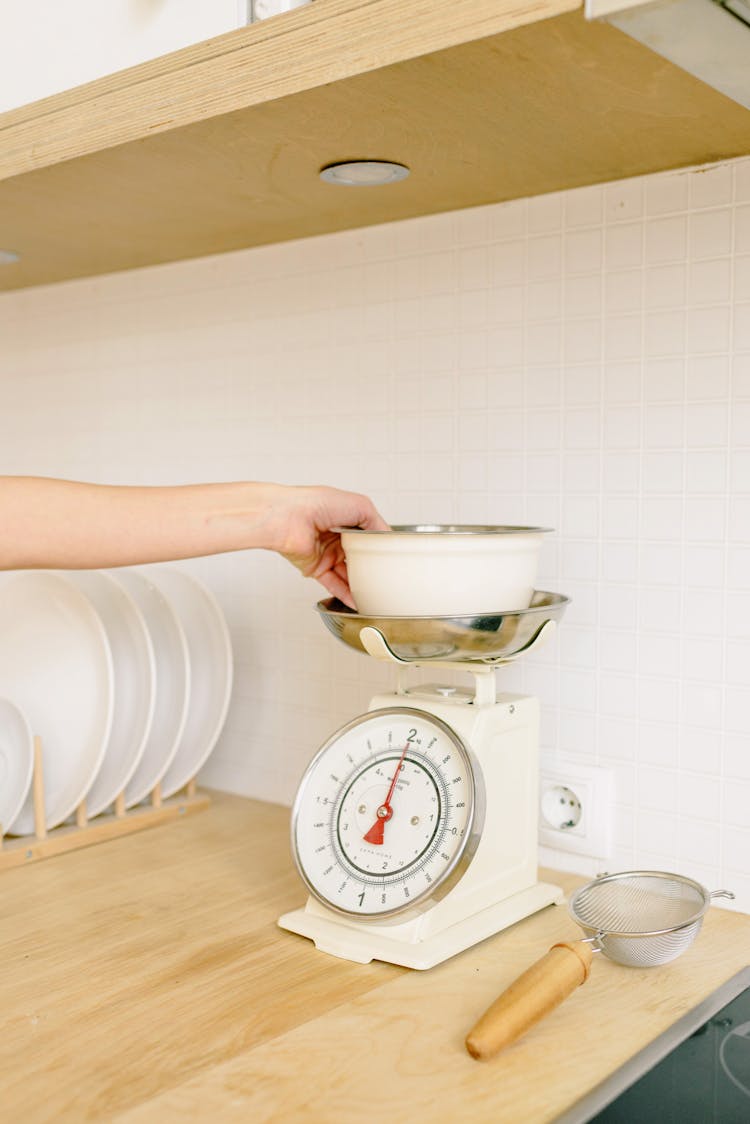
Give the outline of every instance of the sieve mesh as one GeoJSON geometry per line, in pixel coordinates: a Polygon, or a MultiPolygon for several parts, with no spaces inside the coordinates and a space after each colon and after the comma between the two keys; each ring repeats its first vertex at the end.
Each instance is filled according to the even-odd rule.
{"type": "Polygon", "coordinates": [[[602,952],[610,959],[620,964],[631,967],[650,967],[665,964],[675,959],[690,946],[700,930],[702,922],[698,921],[686,928],[682,928],[670,933],[654,936],[619,937],[608,934],[603,935],[598,942],[602,952]]]}
{"type": "Polygon", "coordinates": [[[599,938],[597,943],[609,958],[626,965],[647,967],[673,960],[692,943],[701,928],[703,916],[710,902],[710,895],[698,884],[681,876],[655,872],[636,872],[601,878],[581,888],[569,901],[570,914],[590,936],[599,938]]]}
{"type": "Polygon", "coordinates": [[[613,933],[641,934],[657,932],[684,925],[702,914],[707,903],[705,892],[694,883],[671,876],[644,874],[629,875],[621,878],[604,878],[582,888],[571,903],[571,909],[576,920],[589,927],[613,933]]]}

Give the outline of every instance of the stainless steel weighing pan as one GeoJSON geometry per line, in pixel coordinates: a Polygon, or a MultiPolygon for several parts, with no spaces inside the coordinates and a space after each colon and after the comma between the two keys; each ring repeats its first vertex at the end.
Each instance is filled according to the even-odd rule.
{"type": "Polygon", "coordinates": [[[370,628],[380,633],[393,655],[403,662],[414,663],[444,662],[491,663],[513,659],[533,644],[547,623],[560,621],[570,600],[567,596],[536,590],[527,609],[467,616],[362,616],[333,597],[319,602],[317,609],[330,632],[348,646],[368,654],[360,635],[363,629],[370,628]]]}

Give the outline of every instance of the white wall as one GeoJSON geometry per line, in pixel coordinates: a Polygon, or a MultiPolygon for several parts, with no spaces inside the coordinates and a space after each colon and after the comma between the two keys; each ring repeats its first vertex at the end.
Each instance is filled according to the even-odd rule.
{"type": "MultiPolygon", "coordinates": [[[[547,761],[562,753],[613,767],[616,775],[616,851],[609,868],[679,868],[713,888],[730,886],[750,911],[750,159],[690,173],[668,174],[0,297],[0,471],[150,483],[239,478],[331,483],[369,492],[392,521],[538,522],[558,529],[544,550],[540,586],[574,598],[555,644],[500,675],[502,687],[537,693],[543,702],[542,752],[547,761]]],[[[211,785],[287,803],[306,764],[324,737],[365,707],[373,689],[391,681],[391,671],[336,644],[313,611],[321,591],[276,556],[257,553],[208,559],[190,565],[217,593],[229,618],[237,657],[236,691],[224,736],[204,775],[211,785]]]]}
{"type": "Polygon", "coordinates": [[[2,47],[2,62],[0,66],[0,112],[34,101],[237,28],[247,23],[247,4],[242,0],[77,0],[0,0],[0,43],[2,47]]]}

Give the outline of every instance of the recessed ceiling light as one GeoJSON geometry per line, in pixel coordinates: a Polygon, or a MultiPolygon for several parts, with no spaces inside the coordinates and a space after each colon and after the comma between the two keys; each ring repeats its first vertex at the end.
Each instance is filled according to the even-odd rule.
{"type": "Polygon", "coordinates": [[[20,254],[13,251],[0,249],[0,265],[5,265],[17,262],[20,258],[20,254]]]}
{"type": "Polygon", "coordinates": [[[374,186],[394,183],[405,179],[409,174],[409,169],[404,165],[392,162],[375,160],[359,160],[355,161],[332,164],[323,168],[320,173],[321,179],[328,183],[346,186],[374,186]]]}

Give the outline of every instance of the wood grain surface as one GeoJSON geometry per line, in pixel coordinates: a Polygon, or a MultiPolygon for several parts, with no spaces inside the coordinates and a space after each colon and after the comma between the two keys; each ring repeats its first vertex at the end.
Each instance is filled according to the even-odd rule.
{"type": "MultiPolygon", "coordinates": [[[[750,917],[713,908],[696,944],[676,962],[661,969],[631,970],[595,957],[590,980],[544,1021],[492,1061],[475,1062],[464,1049],[464,1036],[496,995],[555,942],[579,935],[561,908],[552,907],[424,974],[379,963],[357,965],[317,952],[309,941],[278,929],[276,918],[305,900],[288,848],[288,809],[214,793],[209,810],[153,830],[2,874],[0,1050],[3,1118],[31,1124],[95,1121],[328,1121],[348,1124],[355,1119],[546,1122],[750,960],[750,917]]],[[[581,879],[558,877],[568,890],[581,879]]]]}
{"type": "Polygon", "coordinates": [[[0,291],[190,258],[710,162],[750,152],[750,112],[605,23],[587,22],[572,0],[417,0],[404,18],[401,0],[319,0],[305,8],[0,116],[0,247],[20,253],[20,261],[0,268],[0,291]],[[385,189],[354,190],[329,186],[317,178],[324,164],[359,158],[392,159],[409,165],[411,177],[385,189]]]}

